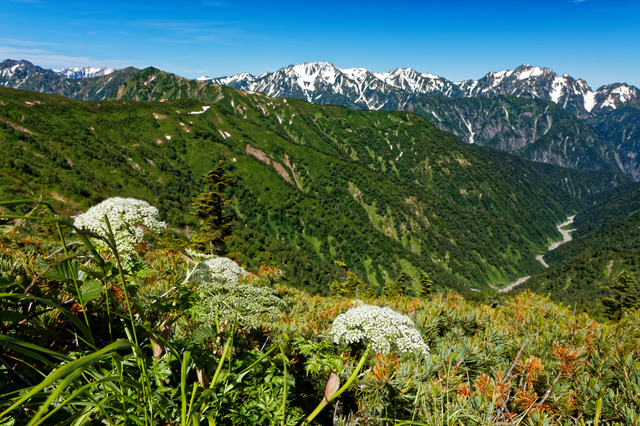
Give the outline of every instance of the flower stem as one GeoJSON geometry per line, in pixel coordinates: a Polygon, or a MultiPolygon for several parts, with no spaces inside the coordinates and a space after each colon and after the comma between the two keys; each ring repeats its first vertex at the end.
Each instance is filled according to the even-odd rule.
{"type": "Polygon", "coordinates": [[[371,347],[371,344],[369,344],[362,356],[358,364],[345,384],[326,400],[325,396],[320,403],[316,408],[305,420],[300,426],[304,426],[309,424],[322,410],[328,403],[335,399],[343,393],[352,383],[355,380],[363,366],[371,347]]]}

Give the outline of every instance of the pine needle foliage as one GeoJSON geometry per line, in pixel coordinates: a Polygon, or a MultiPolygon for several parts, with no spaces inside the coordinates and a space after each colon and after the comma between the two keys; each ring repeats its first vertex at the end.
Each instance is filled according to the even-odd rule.
{"type": "Polygon", "coordinates": [[[433,285],[432,281],[427,273],[420,269],[418,271],[419,275],[420,293],[420,298],[426,298],[431,294],[433,285]]]}
{"type": "Polygon", "coordinates": [[[608,289],[612,292],[612,297],[602,298],[602,303],[605,308],[605,315],[610,319],[615,320],[619,320],[625,312],[640,308],[640,283],[631,275],[625,270],[613,283],[608,289]]]}
{"type": "Polygon", "coordinates": [[[191,248],[214,255],[221,256],[227,254],[227,244],[236,236],[231,216],[225,214],[224,207],[232,201],[224,198],[224,192],[226,188],[232,185],[232,174],[225,169],[224,163],[221,159],[214,168],[202,177],[207,189],[192,199],[192,207],[195,215],[200,222],[200,229],[192,240],[191,248]]]}

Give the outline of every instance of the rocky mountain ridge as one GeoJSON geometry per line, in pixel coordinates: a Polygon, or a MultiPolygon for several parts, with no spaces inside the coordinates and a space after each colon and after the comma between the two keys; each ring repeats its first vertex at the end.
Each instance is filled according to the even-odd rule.
{"type": "MultiPolygon", "coordinates": [[[[131,67],[106,74],[106,68],[95,72],[85,69],[78,69],[76,75],[83,73],[105,74],[87,78],[65,77],[55,71],[42,68],[24,60],[18,61],[8,59],[0,63],[0,86],[44,93],[52,93],[75,99],[90,100],[102,100],[108,98],[117,90],[120,85],[139,70],[131,67]]],[[[74,74],[71,70],[67,72],[74,74]]]]}
{"type": "Polygon", "coordinates": [[[480,79],[453,82],[435,74],[421,73],[409,68],[401,68],[385,73],[375,73],[364,68],[341,69],[328,62],[309,62],[283,68],[273,73],[266,73],[259,76],[244,73],[228,77],[212,78],[203,76],[199,79],[243,90],[260,92],[273,97],[293,97],[320,104],[335,104],[373,110],[393,110],[402,109],[411,101],[423,96],[444,96],[450,98],[509,95],[527,98],[551,100],[579,117],[586,118],[602,110],[609,110],[640,102],[639,88],[623,83],[608,84],[593,91],[585,80],[573,78],[567,74],[559,76],[550,68],[535,67],[525,64],[515,69],[489,73],[480,79]]]}
{"type": "Polygon", "coordinates": [[[117,70],[107,67],[103,68],[87,67],[77,67],[73,68],[67,68],[53,69],[52,71],[63,77],[75,79],[80,78],[90,78],[104,76],[112,73],[117,70]]]}
{"type": "MultiPolygon", "coordinates": [[[[450,99],[441,97],[424,97],[407,105],[407,110],[418,113],[440,129],[455,135],[465,142],[487,146],[509,152],[530,160],[554,164],[565,167],[590,170],[606,169],[624,172],[637,180],[640,178],[637,154],[638,145],[632,144],[612,143],[608,141],[620,139],[621,135],[615,134],[605,140],[601,132],[591,126],[584,120],[578,118],[551,101],[539,99],[527,99],[504,95],[499,96],[450,99]]],[[[636,108],[626,108],[640,113],[636,108]]],[[[626,121],[630,121],[628,117],[623,117],[626,121]]]]}

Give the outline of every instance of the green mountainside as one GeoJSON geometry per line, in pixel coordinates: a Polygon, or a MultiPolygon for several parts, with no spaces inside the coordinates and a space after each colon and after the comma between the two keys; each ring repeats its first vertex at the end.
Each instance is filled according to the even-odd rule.
{"type": "Polygon", "coordinates": [[[632,184],[610,192],[609,197],[598,197],[594,204],[576,215],[572,228],[576,229],[572,234],[573,240],[561,246],[545,255],[545,261],[550,265],[556,265],[586,254],[591,254],[604,247],[635,247],[638,243],[640,235],[637,222],[640,217],[640,184],[632,184]]]}
{"type": "MultiPolygon", "coordinates": [[[[36,186],[52,198],[81,211],[108,196],[123,195],[143,198],[158,206],[166,220],[175,227],[194,226],[189,197],[199,193],[201,176],[224,158],[237,181],[232,193],[233,209],[247,248],[278,246],[280,253],[298,253],[291,263],[299,272],[289,275],[295,280],[313,260],[321,265],[312,281],[301,283],[318,291],[335,272],[332,260],[340,260],[378,286],[404,271],[415,277],[419,268],[428,272],[439,286],[461,289],[509,282],[519,276],[543,271],[534,256],[559,235],[554,225],[584,206],[581,200],[571,195],[593,194],[631,181],[615,172],[590,173],[532,163],[489,149],[462,145],[415,114],[354,111],[339,107],[323,107],[295,100],[275,99],[211,84],[208,89],[211,103],[183,100],[165,103],[127,101],[81,102],[55,96],[7,89],[0,90],[0,143],[7,154],[1,160],[3,169],[36,186]]],[[[276,260],[288,266],[287,256],[276,260]]]]}
{"type": "MultiPolygon", "coordinates": [[[[540,99],[529,99],[503,95],[494,97],[452,98],[437,96],[424,96],[417,101],[396,105],[399,109],[414,112],[421,115],[441,130],[451,133],[468,143],[488,146],[509,152],[530,160],[583,170],[611,170],[623,172],[637,180],[640,176],[640,150],[633,144],[621,145],[610,142],[610,137],[606,138],[584,121],[551,101],[540,99]]],[[[152,68],[146,68],[126,81],[113,97],[140,100],[181,99],[195,99],[205,102],[214,102],[216,94],[216,84],[205,81],[190,80],[152,68]]],[[[327,96],[323,96],[323,104],[332,104],[327,96]]],[[[358,109],[355,105],[339,103],[343,106],[358,109]]],[[[611,123],[611,132],[620,127],[611,123]]]]}
{"type": "MultiPolygon", "coordinates": [[[[449,92],[446,96],[432,94],[418,98],[418,94],[400,96],[401,89],[390,86],[383,90],[374,84],[367,91],[368,102],[383,96],[385,100],[383,110],[404,110],[417,112],[441,130],[452,133],[465,142],[498,148],[530,160],[585,170],[609,170],[620,171],[638,180],[640,176],[640,134],[636,131],[639,109],[629,106],[614,109],[600,108],[585,121],[548,100],[502,95],[487,97],[460,97],[449,92]]],[[[136,100],[193,99],[213,103],[217,85],[208,81],[189,80],[151,67],[140,71],[132,67],[120,70],[103,77],[68,79],[24,61],[6,60],[0,64],[0,85],[45,93],[53,93],[76,99],[97,100],[126,98],[136,100]]],[[[291,97],[308,100],[324,105],[338,105],[353,109],[376,109],[367,107],[368,103],[355,102],[357,88],[347,85],[337,93],[329,86],[310,99],[294,86],[280,87],[277,92],[291,93],[291,97]]]]}
{"type": "MultiPolygon", "coordinates": [[[[584,170],[614,170],[624,172],[637,180],[640,176],[640,169],[636,154],[640,153],[635,145],[611,144],[585,122],[551,101],[539,99],[527,99],[510,96],[462,98],[455,99],[440,97],[423,97],[418,101],[408,104],[405,109],[420,114],[441,130],[452,133],[468,143],[489,146],[509,152],[530,160],[547,163],[584,170]]],[[[609,119],[601,123],[611,123],[609,119]]]]}

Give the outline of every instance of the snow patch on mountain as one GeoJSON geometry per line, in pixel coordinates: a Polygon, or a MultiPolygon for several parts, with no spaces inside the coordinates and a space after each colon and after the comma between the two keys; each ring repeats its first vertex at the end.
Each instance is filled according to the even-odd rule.
{"type": "Polygon", "coordinates": [[[594,107],[596,104],[596,96],[594,92],[590,91],[583,95],[584,103],[584,108],[587,112],[591,112],[594,107]]]}
{"type": "Polygon", "coordinates": [[[550,97],[553,102],[557,104],[560,99],[561,96],[566,85],[566,79],[562,78],[556,76],[553,81],[552,84],[552,90],[550,94],[550,97]]]}
{"type": "Polygon", "coordinates": [[[518,74],[518,80],[526,80],[535,77],[543,75],[544,72],[542,68],[538,67],[532,67],[532,68],[524,70],[519,73],[518,74]]]}
{"type": "Polygon", "coordinates": [[[87,67],[77,67],[73,68],[67,68],[53,69],[52,71],[61,76],[72,79],[83,78],[90,78],[108,75],[114,72],[115,70],[107,67],[103,68],[87,67]]]}

